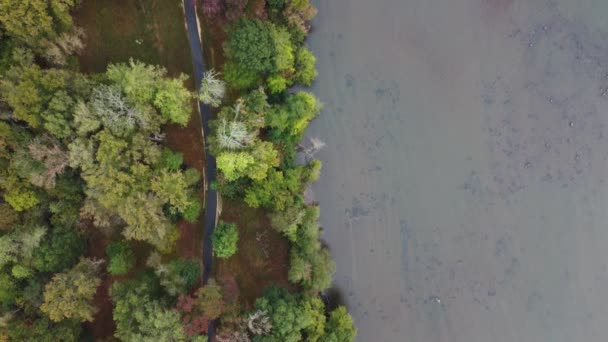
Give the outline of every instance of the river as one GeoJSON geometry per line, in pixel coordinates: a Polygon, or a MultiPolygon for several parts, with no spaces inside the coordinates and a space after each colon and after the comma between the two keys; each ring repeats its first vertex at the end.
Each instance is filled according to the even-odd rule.
{"type": "Polygon", "coordinates": [[[605,136],[608,120],[608,2],[604,0],[315,0],[318,11],[308,43],[318,59],[319,77],[312,89],[325,104],[322,115],[313,122],[306,135],[323,139],[327,145],[317,156],[325,162],[321,178],[312,188],[314,198],[320,203],[324,237],[338,266],[334,281],[357,322],[360,342],[557,342],[608,341],[608,144],[605,136]]]}

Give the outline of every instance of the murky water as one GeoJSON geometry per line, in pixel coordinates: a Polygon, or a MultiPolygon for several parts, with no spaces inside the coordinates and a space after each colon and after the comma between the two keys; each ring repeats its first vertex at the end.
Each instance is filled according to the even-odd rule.
{"type": "Polygon", "coordinates": [[[307,135],[324,139],[328,146],[318,155],[324,162],[324,172],[312,191],[322,207],[321,221],[338,267],[335,280],[358,324],[360,342],[393,341],[517,342],[608,341],[608,113],[608,1],[602,0],[317,0],[319,11],[309,43],[317,57],[320,76],[314,90],[326,105],[322,115],[312,125],[307,135]]]}

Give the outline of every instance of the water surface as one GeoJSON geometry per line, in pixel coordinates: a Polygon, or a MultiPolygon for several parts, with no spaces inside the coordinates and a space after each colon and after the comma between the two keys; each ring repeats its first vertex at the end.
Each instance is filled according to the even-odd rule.
{"type": "Polygon", "coordinates": [[[312,191],[321,208],[321,223],[337,264],[335,282],[355,318],[361,342],[392,341],[516,342],[608,341],[608,146],[606,137],[608,117],[608,2],[600,0],[332,0],[315,2],[319,9],[309,44],[318,59],[319,78],[313,90],[326,105],[322,115],[309,127],[308,136],[322,138],[328,145],[318,156],[324,161],[324,172],[312,191]]]}

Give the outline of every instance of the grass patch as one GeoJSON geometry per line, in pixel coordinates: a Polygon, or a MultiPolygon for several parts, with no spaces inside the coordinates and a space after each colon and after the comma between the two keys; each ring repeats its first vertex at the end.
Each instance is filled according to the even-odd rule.
{"type": "Polygon", "coordinates": [[[238,252],[228,259],[216,259],[216,274],[219,279],[232,276],[236,279],[239,289],[239,303],[246,308],[251,308],[256,299],[260,297],[265,289],[273,285],[293,289],[287,278],[288,262],[288,241],[270,226],[270,222],[263,210],[251,208],[241,201],[223,202],[222,220],[228,223],[236,223],[239,230],[238,252]]]}
{"type": "Polygon", "coordinates": [[[86,49],[79,58],[82,72],[104,72],[108,63],[126,62],[131,57],[150,64],[157,64],[166,67],[171,75],[176,75],[182,72],[188,75],[192,75],[192,66],[189,47],[184,24],[181,0],[88,0],[83,2],[79,8],[74,14],[76,24],[84,28],[87,35],[86,41],[87,45],[86,49]]]}

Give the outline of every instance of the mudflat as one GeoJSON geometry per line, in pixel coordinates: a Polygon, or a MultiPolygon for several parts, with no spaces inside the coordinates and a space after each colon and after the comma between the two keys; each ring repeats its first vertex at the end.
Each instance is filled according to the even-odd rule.
{"type": "Polygon", "coordinates": [[[313,187],[314,198],[320,203],[324,236],[337,263],[335,282],[359,327],[358,341],[425,342],[557,342],[608,341],[608,138],[608,2],[601,0],[316,0],[319,11],[308,43],[318,59],[319,77],[313,90],[325,104],[324,111],[308,130],[308,136],[322,138],[328,145],[317,155],[325,162],[321,178],[313,187]]]}

